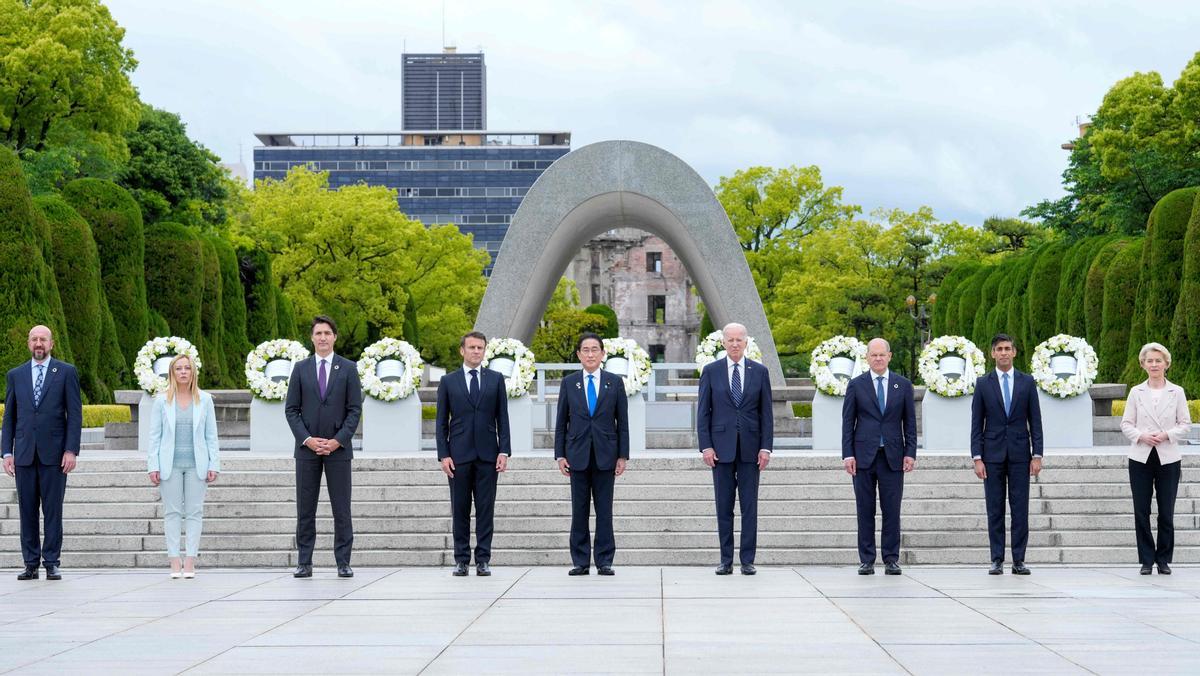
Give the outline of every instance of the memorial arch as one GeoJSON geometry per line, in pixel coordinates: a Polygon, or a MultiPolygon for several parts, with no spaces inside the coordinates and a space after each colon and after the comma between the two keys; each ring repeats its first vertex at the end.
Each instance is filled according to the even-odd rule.
{"type": "Polygon", "coordinates": [[[559,279],[574,255],[592,238],[612,228],[629,227],[643,230],[662,238],[682,261],[699,291],[715,327],[733,321],[743,323],[761,348],[774,386],[784,386],[783,374],[767,319],[741,246],[726,213],[707,184],[689,165],[659,147],[632,141],[606,141],[579,148],[556,161],[531,188],[512,219],[494,267],[474,328],[490,336],[509,336],[529,343],[559,279]]]}

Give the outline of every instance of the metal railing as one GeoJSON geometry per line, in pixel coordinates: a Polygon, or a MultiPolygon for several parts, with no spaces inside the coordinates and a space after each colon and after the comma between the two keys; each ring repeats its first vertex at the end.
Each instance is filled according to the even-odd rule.
{"type": "MultiPolygon", "coordinates": [[[[675,378],[695,377],[698,367],[694,362],[681,362],[679,363],[653,363],[651,377],[644,391],[648,403],[658,401],[661,394],[666,401],[672,395],[689,395],[696,396],[698,387],[691,385],[670,385],[670,379],[675,378]]],[[[583,369],[580,363],[535,363],[536,381],[534,400],[539,403],[545,403],[548,395],[557,395],[559,386],[549,384],[550,380],[547,376],[547,371],[562,371],[569,372],[583,369]]]]}

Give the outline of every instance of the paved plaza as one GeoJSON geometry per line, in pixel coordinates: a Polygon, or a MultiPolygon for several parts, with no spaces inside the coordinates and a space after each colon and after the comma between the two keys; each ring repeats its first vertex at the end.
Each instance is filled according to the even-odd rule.
{"type": "Polygon", "coordinates": [[[564,567],[498,567],[491,578],[453,578],[445,568],[361,568],[347,581],[324,569],[311,579],[298,581],[282,570],[201,570],[195,580],[171,580],[161,571],[67,571],[62,581],[19,582],[8,570],[0,580],[0,673],[29,674],[299,674],[513,674],[554,673],[752,674],[756,673],[967,674],[997,673],[1200,674],[1200,569],[1180,566],[1173,576],[1138,576],[1136,567],[1037,567],[1031,577],[987,576],[984,567],[910,567],[902,577],[859,577],[851,567],[761,568],[757,576],[716,577],[710,568],[618,567],[616,577],[569,578],[564,567]]]}

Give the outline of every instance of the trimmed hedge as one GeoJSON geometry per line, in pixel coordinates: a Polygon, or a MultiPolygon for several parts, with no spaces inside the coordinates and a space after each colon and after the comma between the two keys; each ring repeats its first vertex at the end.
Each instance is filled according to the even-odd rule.
{"type": "Polygon", "coordinates": [[[131,365],[148,336],[148,309],[144,271],[145,240],[141,213],[137,203],[129,193],[112,182],[98,179],[84,178],[69,182],[63,189],[63,197],[91,226],[99,255],[103,290],[108,303],[125,363],[131,365]]]}
{"type": "Polygon", "coordinates": [[[1200,393],[1200,193],[1194,199],[1181,257],[1182,261],[1181,286],[1171,328],[1170,341],[1167,346],[1172,353],[1173,363],[1178,365],[1172,372],[1172,379],[1184,388],[1185,392],[1195,394],[1200,393]]]}
{"type": "Polygon", "coordinates": [[[1138,294],[1138,282],[1141,270],[1142,251],[1141,240],[1134,240],[1123,244],[1110,261],[1104,283],[1103,317],[1101,338],[1097,350],[1099,361],[1097,382],[1122,382],[1122,372],[1126,365],[1130,342],[1131,324],[1129,320],[1129,310],[1138,294]]]}
{"type": "Polygon", "coordinates": [[[62,329],[54,334],[54,352],[57,358],[73,364],[75,360],[73,345],[70,334],[70,326],[67,322],[54,266],[54,252],[53,237],[49,221],[35,204],[33,210],[33,215],[37,238],[40,243],[48,286],[51,316],[46,325],[62,329]]]}
{"type": "Polygon", "coordinates": [[[264,251],[257,249],[239,249],[238,254],[239,274],[247,311],[246,328],[247,336],[252,346],[281,336],[278,330],[278,315],[276,305],[276,292],[273,284],[269,257],[264,251]]]}
{"type": "Polygon", "coordinates": [[[210,239],[217,254],[220,270],[222,293],[222,318],[223,330],[221,335],[222,347],[226,362],[225,374],[228,385],[235,388],[245,386],[243,372],[245,357],[253,348],[246,334],[247,313],[238,268],[237,256],[232,246],[220,237],[211,235],[210,239]]]}
{"type": "Polygon", "coordinates": [[[934,336],[951,334],[962,335],[959,320],[959,311],[961,295],[960,289],[968,278],[980,269],[981,265],[972,262],[958,266],[946,274],[936,291],[937,296],[931,321],[931,330],[934,336]]]}
{"type": "MultiPolygon", "coordinates": [[[[159,313],[166,321],[171,334],[182,337],[201,347],[201,307],[204,296],[204,266],[202,249],[199,238],[187,227],[178,223],[162,222],[145,227],[145,282],[150,309],[159,313]]],[[[202,361],[210,357],[202,351],[201,356],[202,361]]]]}
{"type": "Polygon", "coordinates": [[[976,309],[979,304],[979,299],[982,286],[986,280],[994,271],[995,267],[982,267],[977,270],[960,285],[957,293],[958,299],[956,303],[958,316],[954,323],[960,331],[966,331],[974,325],[976,309]]]}
{"type": "Polygon", "coordinates": [[[157,311],[152,309],[148,314],[148,329],[150,337],[163,337],[172,335],[172,330],[166,319],[157,311]]]}
{"type": "MultiPolygon", "coordinates": [[[[298,327],[292,303],[278,287],[272,287],[275,298],[275,305],[277,312],[277,330],[280,338],[300,339],[302,334],[298,327]]],[[[413,344],[418,344],[419,338],[414,334],[412,340],[413,344]]]]}
{"type": "MultiPolygon", "coordinates": [[[[93,405],[89,404],[82,407],[83,428],[103,427],[106,423],[128,423],[132,421],[131,411],[129,405],[121,405],[107,404],[93,405]]],[[[0,416],[2,416],[5,408],[4,404],[0,401],[0,416]]]]}
{"type": "Polygon", "coordinates": [[[57,194],[48,194],[34,198],[34,203],[49,224],[52,246],[56,254],[53,264],[60,292],[69,299],[72,310],[65,318],[67,328],[75,343],[73,362],[80,374],[81,386],[88,401],[95,403],[109,403],[113,401],[112,385],[105,383],[98,365],[107,310],[102,303],[99,256],[90,228],[84,219],[57,194]]]}
{"type": "Polygon", "coordinates": [[[1027,343],[1026,350],[1030,350],[1039,343],[1055,335],[1057,326],[1057,310],[1063,257],[1067,251],[1067,245],[1060,243],[1053,243],[1040,248],[1032,265],[1027,290],[1027,343]]]}
{"type": "Polygon", "coordinates": [[[1072,260],[1070,269],[1065,268],[1060,282],[1060,315],[1058,325],[1058,332],[1081,337],[1085,336],[1087,329],[1086,290],[1087,278],[1092,262],[1103,247],[1114,240],[1114,236],[1101,236],[1083,239],[1079,242],[1078,249],[1072,260]]]}
{"type": "Polygon", "coordinates": [[[223,298],[220,265],[216,250],[210,238],[202,237],[200,241],[203,262],[202,279],[202,300],[200,306],[200,352],[202,356],[204,367],[201,372],[201,386],[209,389],[226,388],[235,386],[228,379],[222,337],[224,327],[222,302],[223,298]]]}
{"type": "MultiPolygon", "coordinates": [[[[46,324],[55,336],[67,334],[66,322],[60,323],[54,318],[53,272],[42,256],[40,215],[35,210],[25,177],[15,154],[5,148],[0,150],[0,290],[0,321],[4,332],[0,341],[0,362],[6,369],[30,358],[27,343],[29,329],[38,324],[46,324]]],[[[0,383],[0,397],[4,394],[6,386],[0,383]]]]}
{"type": "Polygon", "coordinates": [[[990,353],[989,346],[993,334],[988,319],[989,310],[997,305],[998,287],[1004,276],[998,266],[992,266],[989,273],[981,286],[975,316],[972,323],[971,331],[967,335],[986,355],[990,353]]]}
{"type": "Polygon", "coordinates": [[[1115,239],[1101,246],[1092,260],[1085,277],[1083,310],[1085,318],[1085,330],[1083,336],[1093,348],[1098,350],[1103,328],[1104,291],[1106,276],[1113,257],[1131,242],[1127,239],[1115,239]]]}
{"type": "MultiPolygon", "coordinates": [[[[1119,417],[1123,416],[1127,404],[1127,400],[1112,400],[1111,415],[1119,417]]],[[[1190,416],[1193,421],[1200,419],[1200,400],[1190,399],[1187,402],[1190,416]]],[[[1169,370],[1168,377],[1174,382],[1178,383],[1169,370]]],[[[1173,359],[1175,354],[1172,354],[1173,359]]]]}
{"type": "Polygon", "coordinates": [[[606,329],[601,335],[602,338],[614,338],[619,337],[620,333],[618,317],[613,309],[607,305],[603,304],[591,304],[582,311],[605,317],[608,323],[606,329]]]}
{"type": "Polygon", "coordinates": [[[101,330],[101,340],[97,360],[97,366],[99,370],[99,378],[109,389],[113,390],[134,386],[131,364],[125,360],[114,320],[106,296],[101,291],[99,295],[101,306],[101,316],[103,323],[101,330]]]}

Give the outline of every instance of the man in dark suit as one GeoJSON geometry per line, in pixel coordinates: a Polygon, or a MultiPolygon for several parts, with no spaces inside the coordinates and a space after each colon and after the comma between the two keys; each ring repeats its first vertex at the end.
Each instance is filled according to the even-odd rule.
{"type": "Polygon", "coordinates": [[[842,450],[844,468],[853,478],[858,525],[859,575],[869,575],[875,572],[875,508],[877,495],[882,514],[881,549],[887,575],[899,575],[900,521],[904,474],[915,469],[917,438],[913,384],[901,375],[890,372],[888,368],[892,355],[888,341],[877,337],[868,343],[867,359],[871,369],[849,381],[843,403],[842,450]]]}
{"type": "Polygon", "coordinates": [[[50,357],[54,344],[50,328],[39,325],[30,330],[27,343],[33,359],[7,372],[1,451],[5,473],[16,478],[20,519],[20,538],[25,569],[18,576],[19,580],[38,579],[40,562],[45,564],[47,580],[61,580],[60,557],[62,538],[62,509],[68,474],[75,468],[81,440],[82,408],[79,379],[75,366],[50,357]],[[39,506],[44,519],[44,541],[39,542],[39,506]]]}
{"type": "Polygon", "coordinates": [[[471,558],[470,541],[470,517],[473,497],[476,514],[476,546],[474,554],[478,576],[489,576],[494,507],[498,474],[506,470],[511,451],[506,387],[502,374],[480,366],[485,354],[487,339],[483,333],[472,331],[460,339],[460,354],[463,358],[463,369],[445,374],[440,380],[437,393],[436,438],[438,457],[443,471],[448,477],[451,499],[455,564],[454,576],[466,576],[471,558]]]}
{"type": "Polygon", "coordinates": [[[1005,500],[1007,496],[1011,515],[1013,574],[1029,575],[1030,571],[1024,562],[1028,537],[1028,511],[1030,476],[1037,476],[1042,468],[1043,442],[1041,414],[1036,385],[1033,377],[1012,367],[1017,353],[1012,337],[999,333],[991,342],[991,353],[996,365],[995,371],[977,379],[972,401],[971,451],[976,475],[984,481],[988,520],[991,562],[989,574],[1002,575],[1005,546],[1005,500]]]}
{"type": "Polygon", "coordinates": [[[568,574],[573,576],[589,574],[593,551],[598,574],[614,575],[612,566],[616,549],[613,527],[613,501],[615,478],[624,473],[629,455],[628,402],[622,378],[599,368],[604,358],[602,339],[594,333],[583,333],[577,344],[577,355],[583,367],[583,371],[570,373],[562,379],[557,407],[555,434],[555,456],[561,473],[571,478],[572,518],[570,544],[573,567],[568,574]],[[589,503],[595,503],[596,527],[594,549],[589,541],[589,503]]]}
{"type": "Polygon", "coordinates": [[[730,323],[723,328],[723,344],[727,356],[705,366],[701,373],[697,412],[697,434],[704,463],[712,468],[720,549],[720,561],[716,575],[732,574],[733,548],[733,508],[735,497],[739,499],[741,515],[741,535],[739,553],[742,575],[754,575],[757,532],[757,502],[760,473],[768,466],[773,444],[773,415],[769,373],[763,365],[744,357],[748,341],[746,328],[742,324],[730,323]]]}
{"type": "Polygon", "coordinates": [[[351,509],[351,480],[352,438],[358,426],[362,408],[362,388],[355,363],[332,352],[337,336],[335,323],[330,317],[319,315],[311,322],[311,336],[315,354],[295,365],[292,371],[285,406],[285,415],[296,441],[297,541],[299,555],[294,577],[312,577],[312,557],[316,536],[316,513],[322,474],[324,474],[334,518],[335,534],[335,558],[339,577],[354,577],[350,562],[353,540],[351,509]]]}

